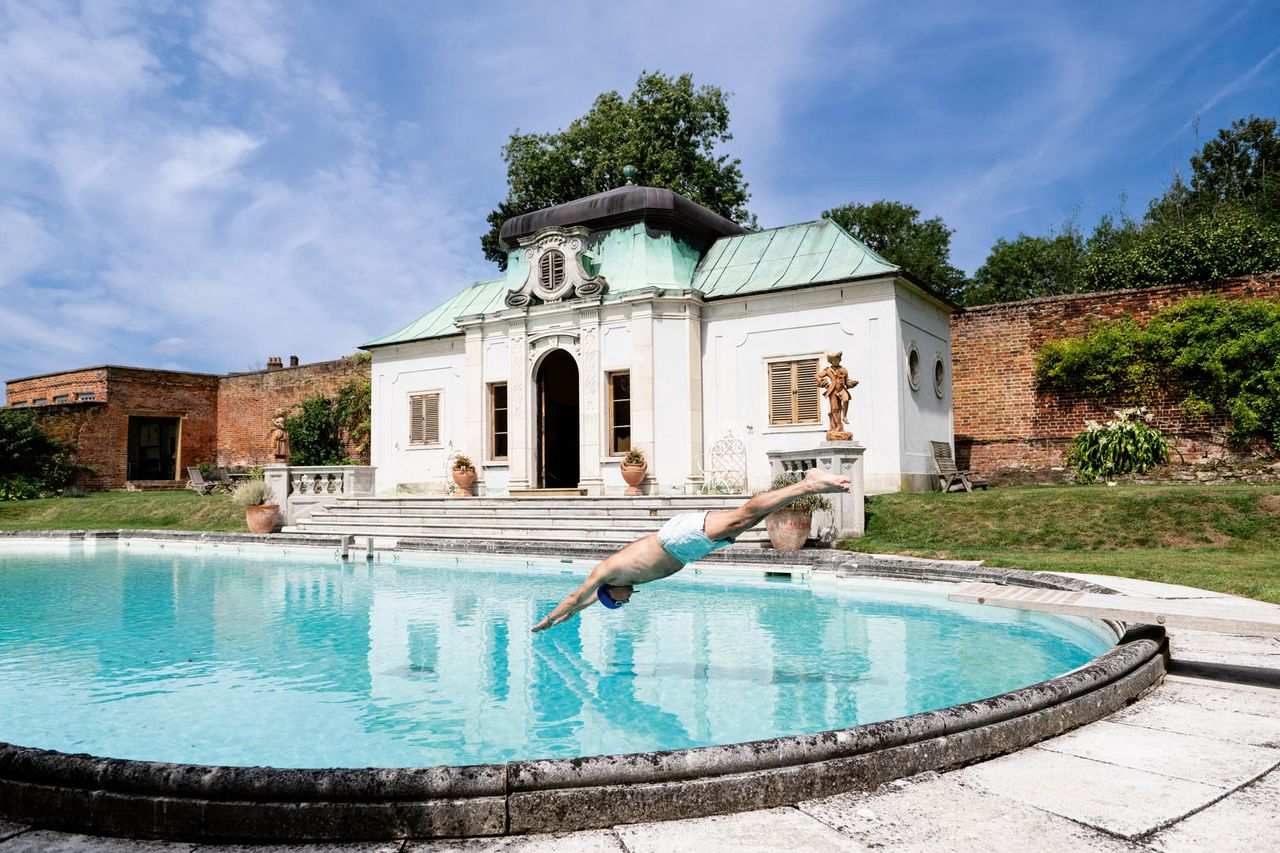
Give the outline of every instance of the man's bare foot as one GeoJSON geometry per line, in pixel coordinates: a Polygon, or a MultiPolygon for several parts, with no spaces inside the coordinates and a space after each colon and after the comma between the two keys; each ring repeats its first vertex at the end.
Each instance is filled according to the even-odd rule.
{"type": "Polygon", "coordinates": [[[804,481],[809,484],[817,486],[815,493],[829,493],[852,492],[852,479],[846,476],[838,476],[818,468],[811,468],[805,474],[804,481]]]}

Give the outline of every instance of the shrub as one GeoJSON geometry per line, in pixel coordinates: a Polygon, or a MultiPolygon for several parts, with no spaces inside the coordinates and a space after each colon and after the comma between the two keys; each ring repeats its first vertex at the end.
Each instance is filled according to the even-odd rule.
{"type": "Polygon", "coordinates": [[[76,473],[89,468],[74,462],[74,447],[46,433],[32,412],[0,408],[0,500],[17,500],[52,496],[70,484],[76,473]]]}
{"type": "Polygon", "coordinates": [[[463,454],[459,453],[454,456],[452,464],[452,469],[465,470],[474,470],[474,465],[471,459],[463,454]]]}
{"type": "Polygon", "coordinates": [[[628,450],[623,460],[624,464],[635,465],[645,464],[646,460],[642,451],[638,449],[633,448],[628,450]]]}
{"type": "Polygon", "coordinates": [[[338,411],[333,400],[325,395],[317,395],[303,401],[299,406],[299,414],[286,418],[285,427],[289,437],[291,465],[338,465],[348,463],[341,435],[341,425],[338,411]]]}
{"type": "MultiPolygon", "coordinates": [[[[833,511],[833,506],[826,496],[821,494],[811,494],[802,496],[783,508],[802,512],[833,511]]],[[[792,473],[778,475],[771,483],[770,491],[786,488],[798,482],[802,479],[799,475],[792,473]]]]}
{"type": "Polygon", "coordinates": [[[1144,328],[1127,319],[1099,324],[1087,335],[1050,342],[1037,354],[1036,379],[1042,390],[1075,391],[1145,403],[1158,392],[1178,401],[1187,416],[1221,413],[1231,417],[1233,439],[1241,443],[1250,436],[1260,436],[1280,451],[1280,302],[1261,299],[1225,299],[1214,296],[1188,298],[1154,315],[1144,328]]]}
{"type": "Polygon", "coordinates": [[[1115,411],[1116,418],[1103,425],[1090,420],[1085,430],[1074,437],[1067,455],[1067,463],[1075,467],[1077,481],[1085,484],[1129,473],[1143,473],[1153,467],[1167,463],[1168,457],[1168,445],[1162,431],[1149,425],[1152,417],[1143,407],[1115,411]]]}
{"type": "Polygon", "coordinates": [[[250,479],[237,484],[231,492],[231,498],[237,505],[245,507],[256,506],[271,502],[275,498],[272,488],[264,480],[250,479]]]}

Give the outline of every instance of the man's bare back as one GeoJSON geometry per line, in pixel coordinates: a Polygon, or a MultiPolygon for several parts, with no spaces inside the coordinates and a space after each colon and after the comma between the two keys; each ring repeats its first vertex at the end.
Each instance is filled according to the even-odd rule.
{"type": "MultiPolygon", "coordinates": [[[[686,562],[670,552],[661,542],[658,534],[651,534],[626,546],[604,560],[593,569],[585,582],[531,630],[538,632],[562,623],[598,600],[615,608],[630,599],[634,586],[667,577],[681,570],[686,562]]],[[[807,494],[848,492],[851,488],[851,479],[810,468],[803,480],[784,488],[756,495],[734,510],[706,512],[701,532],[705,539],[693,531],[692,538],[702,540],[702,553],[725,544],[753,527],[770,513],[807,494]],[[706,539],[713,545],[708,549],[706,539]]],[[[695,553],[699,550],[694,541],[695,553]]]]}

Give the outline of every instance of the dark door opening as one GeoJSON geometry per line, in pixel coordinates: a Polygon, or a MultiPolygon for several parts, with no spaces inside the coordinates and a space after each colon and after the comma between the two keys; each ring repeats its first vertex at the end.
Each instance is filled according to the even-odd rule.
{"type": "Polygon", "coordinates": [[[128,420],[128,459],[127,480],[176,480],[177,455],[180,419],[130,416],[128,420]]]}
{"type": "Polygon", "coordinates": [[[577,488],[579,481],[580,470],[578,372],[576,362],[570,354],[563,350],[554,350],[546,356],[539,367],[536,380],[538,399],[538,487],[543,488],[577,488]]]}

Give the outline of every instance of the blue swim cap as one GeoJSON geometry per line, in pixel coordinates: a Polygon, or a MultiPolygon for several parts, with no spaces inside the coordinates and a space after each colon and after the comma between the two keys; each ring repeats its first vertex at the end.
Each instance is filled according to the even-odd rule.
{"type": "Polygon", "coordinates": [[[600,585],[597,590],[597,599],[607,608],[612,609],[616,609],[622,606],[626,602],[619,602],[614,600],[609,593],[605,585],[600,585]]]}

